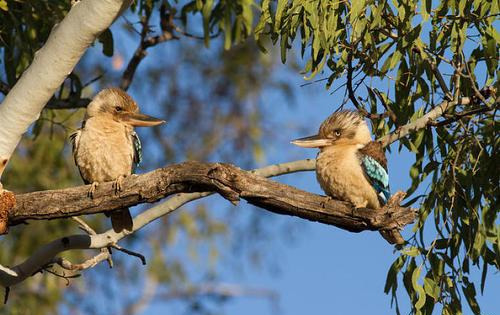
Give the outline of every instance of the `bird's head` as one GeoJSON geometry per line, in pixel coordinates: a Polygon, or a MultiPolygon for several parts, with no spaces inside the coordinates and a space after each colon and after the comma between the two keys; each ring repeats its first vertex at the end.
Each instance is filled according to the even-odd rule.
{"type": "Polygon", "coordinates": [[[92,102],[87,106],[86,119],[93,117],[105,117],[113,120],[122,123],[135,127],[147,127],[159,125],[165,123],[165,121],[157,118],[140,113],[137,103],[124,91],[118,88],[106,88],[101,91],[93,98],[92,102]]]}
{"type": "Polygon", "coordinates": [[[311,136],[294,140],[291,143],[301,147],[312,148],[321,148],[341,144],[368,144],[371,140],[370,132],[366,123],[362,116],[357,111],[340,111],[332,114],[321,124],[318,134],[311,136]]]}

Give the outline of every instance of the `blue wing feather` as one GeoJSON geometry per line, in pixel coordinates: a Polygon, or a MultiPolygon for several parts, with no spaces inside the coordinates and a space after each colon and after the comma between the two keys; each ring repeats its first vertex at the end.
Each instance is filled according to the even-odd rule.
{"type": "Polygon", "coordinates": [[[380,201],[385,205],[390,196],[389,181],[388,174],[384,167],[373,158],[367,155],[361,155],[361,164],[364,171],[372,186],[378,194],[380,201]]]}
{"type": "Polygon", "coordinates": [[[132,171],[132,173],[134,173],[136,168],[137,168],[142,161],[142,147],[141,142],[136,132],[134,130],[131,134],[132,138],[132,142],[134,149],[134,163],[132,171]]]}

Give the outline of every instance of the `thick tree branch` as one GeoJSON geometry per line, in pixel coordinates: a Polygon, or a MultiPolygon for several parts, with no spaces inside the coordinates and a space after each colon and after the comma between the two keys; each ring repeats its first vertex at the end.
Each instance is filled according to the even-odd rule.
{"type": "Polygon", "coordinates": [[[93,199],[87,197],[88,186],[83,186],[57,190],[36,192],[16,195],[17,204],[9,214],[9,223],[14,224],[27,219],[51,219],[104,212],[147,202],[154,202],[176,193],[214,191],[235,204],[242,198],[255,205],[276,213],[290,215],[337,226],[344,229],[355,232],[385,228],[392,228],[410,223],[413,219],[413,214],[405,208],[394,208],[392,213],[386,213],[369,209],[355,209],[351,204],[306,192],[287,185],[272,181],[245,171],[229,164],[213,163],[187,162],[174,165],[137,176],[131,176],[124,181],[123,190],[119,195],[113,194],[112,182],[101,184],[93,199]]]}
{"type": "MultiPolygon", "coordinates": [[[[174,176],[167,187],[156,187],[160,196],[173,185],[173,192],[181,187],[199,188],[197,187],[212,188],[234,202],[239,196],[254,204],[274,212],[292,215],[339,226],[352,231],[386,228],[395,228],[413,221],[415,214],[411,209],[398,207],[384,211],[377,211],[369,209],[354,209],[349,203],[337,201],[330,198],[312,194],[263,178],[307,170],[314,170],[315,160],[301,160],[293,162],[274,165],[248,172],[227,164],[222,164],[191,162],[175,165],[139,176],[131,177],[125,180],[123,190],[131,192],[121,198],[112,196],[116,201],[124,200],[129,203],[128,198],[139,185],[153,186],[159,184],[165,184],[164,177],[167,172],[174,176]],[[161,178],[158,182],[148,184],[146,179],[161,178]],[[186,181],[176,176],[186,176],[186,181]]],[[[91,235],[74,235],[61,238],[43,246],[36,251],[27,260],[11,269],[0,270],[0,285],[8,287],[23,281],[51,262],[59,262],[69,268],[76,266],[53,258],[62,252],[73,249],[101,249],[112,245],[128,235],[137,231],[152,221],[177,209],[188,202],[207,196],[210,192],[179,193],[166,201],[139,214],[133,219],[133,231],[117,233],[111,229],[101,234],[91,235]]],[[[100,186],[95,198],[102,198],[105,190],[112,195],[112,183],[107,183],[100,186]]],[[[89,260],[76,268],[91,266],[97,262],[105,260],[107,256],[103,254],[89,260]]],[[[75,187],[84,194],[79,199],[85,199],[88,186],[75,187]]],[[[39,205],[36,194],[31,200],[39,205]]],[[[60,215],[67,216],[83,209],[78,210],[60,215]]],[[[74,203],[73,199],[68,198],[68,203],[74,203]]],[[[58,194],[62,190],[49,192],[58,194]]],[[[103,198],[99,202],[105,202],[103,198]]]]}

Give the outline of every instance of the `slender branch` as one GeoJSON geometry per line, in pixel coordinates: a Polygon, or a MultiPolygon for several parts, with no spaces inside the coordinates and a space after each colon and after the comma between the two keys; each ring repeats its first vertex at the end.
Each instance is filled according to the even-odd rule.
{"type": "Polygon", "coordinates": [[[355,107],[365,116],[369,114],[366,110],[358,101],[355,95],[352,84],[353,76],[353,72],[352,61],[353,55],[352,51],[348,53],[347,60],[347,66],[348,64],[347,73],[347,89],[349,98],[355,107]]]}
{"type": "Polygon", "coordinates": [[[147,49],[160,43],[178,38],[173,33],[174,27],[172,18],[172,15],[166,13],[165,5],[160,6],[160,12],[162,33],[159,35],[151,37],[147,37],[150,29],[148,23],[151,16],[151,11],[141,18],[142,29],[140,35],[140,43],[133,56],[129,62],[126,69],[123,74],[120,86],[123,90],[127,90],[132,82],[133,78],[138,67],[143,58],[147,55],[147,49]]]}
{"type": "Polygon", "coordinates": [[[375,94],[380,101],[382,105],[386,111],[387,115],[391,120],[393,123],[397,125],[397,117],[396,115],[389,106],[379,90],[375,88],[367,87],[368,88],[375,94]]]}
{"type": "Polygon", "coordinates": [[[45,109],[71,109],[86,108],[89,103],[90,103],[91,99],[85,98],[79,98],[75,100],[65,99],[56,99],[54,98],[49,101],[45,107],[45,109]]]}
{"type": "Polygon", "coordinates": [[[470,104],[470,98],[462,98],[457,101],[445,101],[436,106],[436,107],[423,116],[413,122],[396,129],[393,133],[387,135],[377,140],[385,147],[411,133],[427,127],[429,125],[436,119],[444,115],[446,111],[454,107],[459,104],[464,105],[470,104]]]}
{"type": "MultiPolygon", "coordinates": [[[[91,99],[85,98],[78,98],[74,100],[70,99],[59,99],[52,97],[47,103],[44,109],[70,109],[85,108],[90,103],[91,99]]],[[[7,95],[11,89],[11,88],[7,83],[0,81],[0,92],[7,95]]]]}
{"type": "Polygon", "coordinates": [[[101,262],[105,260],[109,259],[110,255],[108,251],[101,251],[99,254],[81,263],[77,264],[72,263],[68,260],[64,258],[60,257],[53,260],[53,264],[54,263],[58,265],[64,269],[74,271],[80,271],[92,268],[94,267],[101,262]]]}
{"type": "Polygon", "coordinates": [[[437,80],[439,85],[440,85],[441,89],[446,97],[447,100],[450,101],[452,100],[452,96],[445,82],[441,73],[437,67],[436,62],[432,60],[425,59],[432,71],[437,80]]]}
{"type": "Polygon", "coordinates": [[[353,104],[360,113],[367,118],[371,120],[378,119],[385,117],[385,114],[373,114],[367,111],[363,105],[359,103],[359,102],[355,95],[355,90],[352,84],[353,78],[353,74],[354,70],[352,66],[352,52],[348,52],[347,63],[348,67],[347,72],[347,76],[346,85],[349,98],[353,104]]]}
{"type": "Polygon", "coordinates": [[[429,123],[429,125],[437,127],[439,127],[447,125],[457,121],[465,117],[466,117],[477,114],[484,113],[495,110],[494,108],[484,107],[480,107],[482,108],[477,108],[472,110],[464,111],[453,114],[452,117],[446,119],[442,121],[429,123]]]}

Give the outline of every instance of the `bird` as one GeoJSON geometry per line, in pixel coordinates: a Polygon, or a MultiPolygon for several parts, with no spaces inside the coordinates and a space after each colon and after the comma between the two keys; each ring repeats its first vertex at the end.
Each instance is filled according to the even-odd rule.
{"type": "MultiPolygon", "coordinates": [[[[386,158],[381,143],[372,140],[371,134],[366,122],[359,112],[350,110],[342,110],[332,114],[322,123],[316,135],[293,140],[292,144],[307,148],[319,148],[316,163],[316,177],[322,189],[328,196],[352,203],[357,208],[364,208],[379,209],[385,205],[390,197],[389,179],[386,158]]],[[[392,230],[379,230],[383,237],[392,244],[403,244],[404,240],[396,229],[392,230]]]]}
{"type": "MultiPolygon", "coordinates": [[[[87,107],[82,126],[69,136],[72,146],[72,151],[75,163],[85,184],[91,185],[87,195],[92,198],[99,184],[103,182],[114,181],[113,185],[116,194],[122,190],[122,183],[124,178],[134,173],[135,169],[142,159],[142,149],[140,140],[133,127],[147,127],[156,126],[166,122],[157,118],[140,113],[138,105],[131,96],[121,89],[112,87],[101,90],[92,100],[87,107]]],[[[110,215],[112,227],[115,232],[120,232],[124,230],[133,231],[133,221],[128,208],[114,210],[110,215]]]]}

